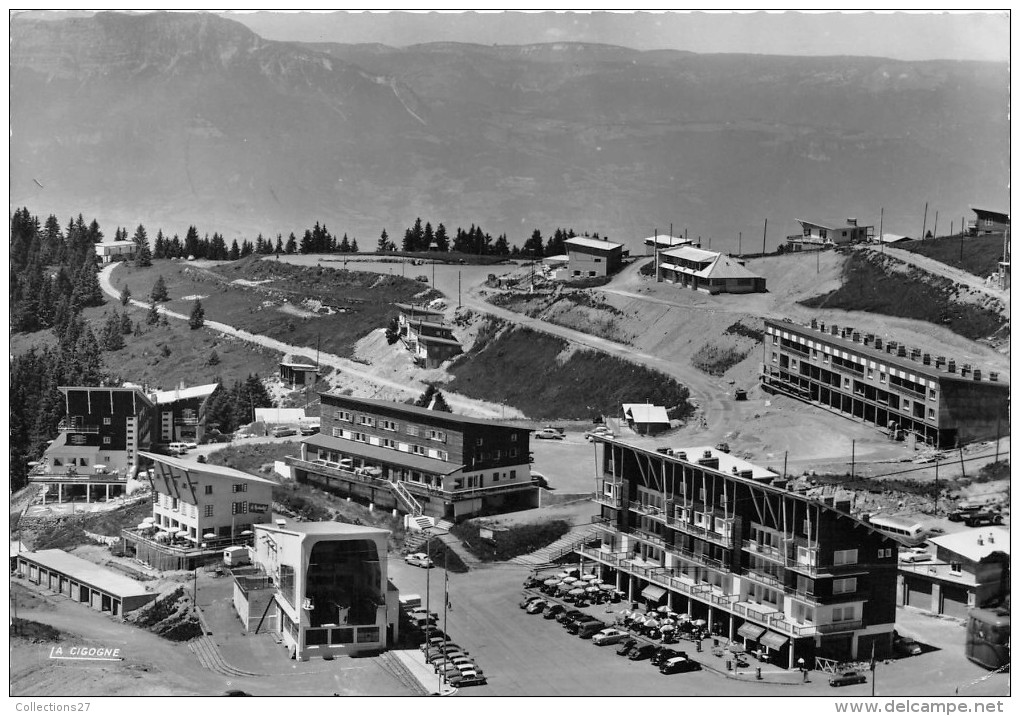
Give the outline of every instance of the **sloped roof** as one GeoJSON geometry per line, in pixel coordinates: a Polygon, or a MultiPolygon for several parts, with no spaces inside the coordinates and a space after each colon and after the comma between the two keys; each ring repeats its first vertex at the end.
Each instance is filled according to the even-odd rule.
{"type": "Polygon", "coordinates": [[[135,242],[131,240],[122,240],[118,241],[107,241],[99,243],[95,245],[96,249],[110,248],[129,247],[135,246],[135,242]]]}
{"type": "Polygon", "coordinates": [[[691,240],[664,234],[656,234],[656,235],[643,239],[643,243],[647,245],[664,245],[669,247],[687,245],[693,243],[691,240]]]}
{"type": "Polygon", "coordinates": [[[273,485],[277,484],[276,482],[228,467],[182,460],[178,458],[144,451],[139,451],[138,455],[183,471],[228,478],[238,480],[244,480],[273,485]]]}
{"type": "Polygon", "coordinates": [[[450,413],[420,407],[409,404],[372,398],[360,398],[352,396],[328,393],[320,393],[320,397],[325,404],[331,405],[335,404],[346,405],[359,405],[370,408],[387,409],[435,422],[458,425],[478,425],[518,430],[528,433],[527,429],[489,419],[472,417],[456,413],[450,413]]]}
{"type": "Polygon", "coordinates": [[[907,236],[890,233],[884,233],[878,239],[879,242],[884,243],[894,243],[907,240],[911,240],[911,238],[907,236]]]}
{"type": "Polygon", "coordinates": [[[864,228],[871,225],[858,222],[857,225],[847,223],[846,219],[834,221],[828,220],[819,221],[807,220],[797,218],[796,221],[803,225],[805,224],[831,230],[844,230],[850,228],[864,228]]]}
{"type": "Polygon", "coordinates": [[[662,252],[659,256],[666,256],[701,263],[709,261],[713,261],[721,254],[691,246],[683,246],[681,247],[662,252]]]}
{"type": "Polygon", "coordinates": [[[218,383],[214,383],[176,390],[157,391],[154,395],[156,404],[170,403],[180,400],[195,398],[202,398],[207,397],[213,393],[219,385],[218,383]]]}
{"type": "Polygon", "coordinates": [[[623,244],[609,242],[605,240],[580,237],[575,237],[566,240],[564,244],[577,248],[588,248],[599,249],[609,251],[622,248],[623,244]]]}
{"type": "Polygon", "coordinates": [[[714,279],[745,278],[761,278],[736,261],[725,255],[720,255],[718,259],[709,267],[697,273],[698,276],[714,279]]]}
{"type": "Polygon", "coordinates": [[[623,404],[623,409],[626,416],[630,419],[637,423],[652,424],[656,424],[660,423],[669,424],[669,420],[666,409],[662,406],[655,405],[647,404],[623,404]]]}
{"type": "Polygon", "coordinates": [[[972,205],[971,204],[970,209],[978,214],[987,214],[996,215],[1004,218],[1008,223],[1009,219],[1009,213],[1000,210],[983,208],[972,205]]]}
{"type": "Polygon", "coordinates": [[[21,557],[31,561],[45,568],[65,575],[115,596],[122,598],[152,594],[139,582],[112,570],[58,549],[49,549],[32,552],[22,552],[21,557]]]}
{"type": "Polygon", "coordinates": [[[983,527],[976,529],[969,529],[932,538],[929,541],[969,560],[977,562],[995,552],[1003,552],[1008,555],[1010,551],[1010,531],[1003,527],[983,527]],[[982,544],[977,543],[980,537],[982,544]]]}

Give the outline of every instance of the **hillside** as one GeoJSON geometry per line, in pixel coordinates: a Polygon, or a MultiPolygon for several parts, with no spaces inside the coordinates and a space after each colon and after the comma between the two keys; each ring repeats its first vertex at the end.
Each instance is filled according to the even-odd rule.
{"type": "Polygon", "coordinates": [[[11,28],[11,202],[62,215],[86,205],[104,224],[151,225],[181,233],[191,224],[232,237],[277,233],[318,219],[369,244],[384,227],[409,226],[418,215],[452,227],[480,224],[520,245],[534,227],[582,226],[628,242],[674,223],[727,248],[739,234],[759,235],[763,218],[770,217],[770,249],[795,228],[794,217],[805,215],[874,217],[884,205],[886,230],[919,224],[925,200],[956,215],[972,197],[998,196],[1008,176],[1006,113],[972,111],[973,106],[1007,105],[1008,66],[973,62],[903,62],[874,58],[705,55],[566,43],[514,47],[440,43],[396,49],[378,45],[311,45],[263,40],[239,23],[209,14],[133,14],[99,13],[94,17],[40,22],[15,18],[11,28]]]}

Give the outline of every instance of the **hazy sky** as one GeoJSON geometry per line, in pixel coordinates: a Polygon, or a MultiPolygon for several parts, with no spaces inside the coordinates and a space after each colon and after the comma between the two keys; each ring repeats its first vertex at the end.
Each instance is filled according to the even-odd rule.
{"type": "Polygon", "coordinates": [[[678,49],[702,53],[743,52],[760,54],[880,56],[906,60],[949,59],[1009,61],[1009,15],[1005,12],[987,13],[759,12],[579,12],[374,12],[289,12],[227,13],[268,39],[352,43],[380,43],[400,47],[424,42],[455,41],[488,44],[520,44],[563,41],[601,42],[639,49],[678,49]]]}

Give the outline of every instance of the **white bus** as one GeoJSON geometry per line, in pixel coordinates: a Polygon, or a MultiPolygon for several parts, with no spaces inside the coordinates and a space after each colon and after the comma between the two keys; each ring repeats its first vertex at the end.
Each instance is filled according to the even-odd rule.
{"type": "Polygon", "coordinates": [[[924,542],[927,536],[927,531],[921,524],[908,519],[892,516],[874,515],[867,520],[874,529],[884,532],[896,538],[901,542],[908,545],[918,545],[924,542]]]}

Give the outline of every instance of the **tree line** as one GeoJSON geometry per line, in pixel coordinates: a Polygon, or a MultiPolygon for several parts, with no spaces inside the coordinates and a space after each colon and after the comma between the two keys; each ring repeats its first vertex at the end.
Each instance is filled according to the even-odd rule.
{"type": "MultiPolygon", "coordinates": [[[[471,225],[466,231],[458,226],[451,240],[444,224],[440,222],[434,229],[430,221],[423,223],[419,216],[412,226],[405,229],[401,250],[405,252],[454,252],[467,254],[505,256],[512,258],[537,258],[565,254],[565,240],[579,235],[572,229],[556,228],[548,240],[543,239],[541,231],[536,228],[520,248],[515,244],[511,246],[505,233],[494,238],[480,226],[471,225]]],[[[397,252],[397,247],[384,228],[377,243],[376,252],[397,252]]],[[[597,231],[592,237],[599,238],[597,231]]]]}

